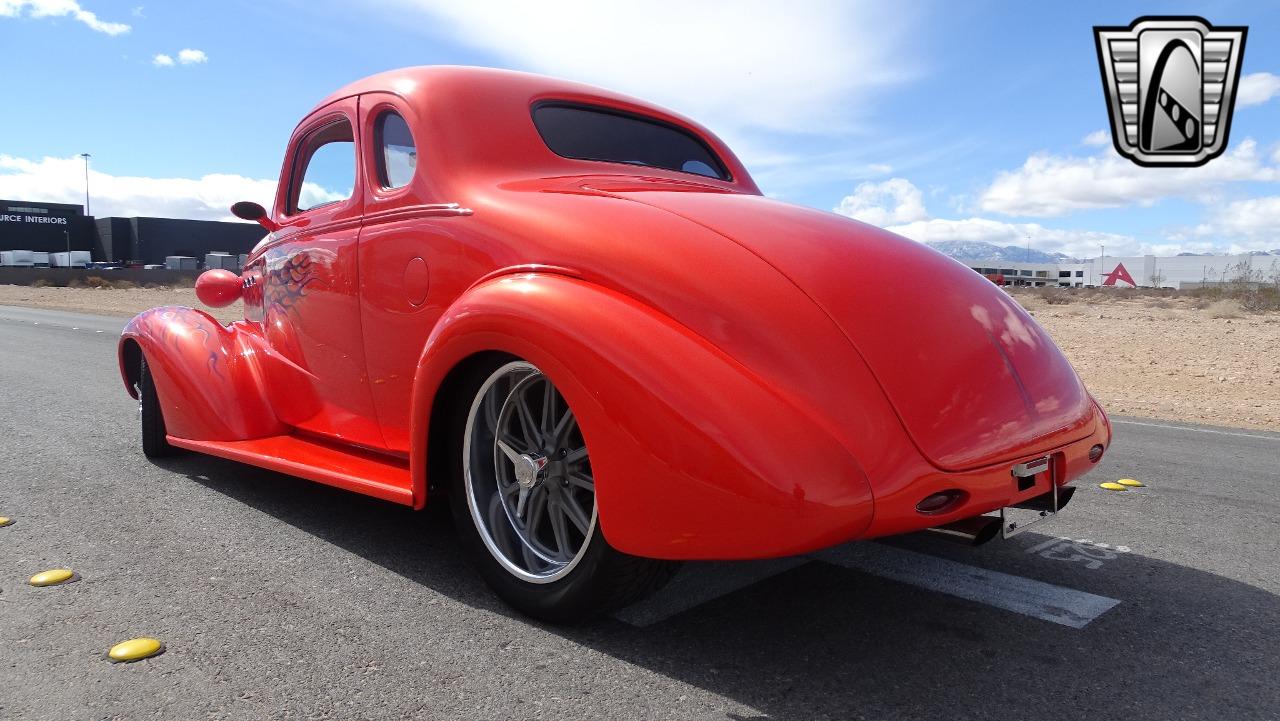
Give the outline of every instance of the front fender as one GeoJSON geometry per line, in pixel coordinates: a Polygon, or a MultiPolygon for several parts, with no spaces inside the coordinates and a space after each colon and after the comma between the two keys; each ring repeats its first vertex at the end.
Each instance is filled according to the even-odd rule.
{"type": "Polygon", "coordinates": [[[626,553],[659,558],[750,558],[801,553],[855,537],[869,526],[874,511],[867,476],[853,457],[820,423],[750,370],[675,321],[621,293],[566,276],[531,273],[497,278],[470,289],[446,312],[431,335],[415,377],[413,419],[415,498],[425,498],[426,451],[432,404],[448,371],[473,354],[491,351],[511,353],[537,365],[557,385],[577,415],[591,453],[602,530],[611,545],[626,553]]]}
{"type": "Polygon", "coordinates": [[[118,348],[118,361],[127,390],[135,397],[136,369],[131,368],[130,344],[136,344],[147,360],[158,394],[168,434],[177,438],[223,441],[241,440],[281,434],[285,430],[264,398],[262,377],[255,359],[264,350],[257,337],[241,323],[224,326],[206,312],[184,307],[171,306],[148,310],[133,318],[124,328],[118,348]]]}

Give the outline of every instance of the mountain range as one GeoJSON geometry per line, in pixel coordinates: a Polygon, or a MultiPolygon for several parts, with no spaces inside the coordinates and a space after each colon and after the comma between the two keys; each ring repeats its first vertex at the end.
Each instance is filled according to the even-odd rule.
{"type": "Polygon", "coordinates": [[[926,243],[932,248],[952,258],[964,260],[975,260],[1044,263],[1056,263],[1061,262],[1070,263],[1082,261],[1061,253],[1050,253],[1015,245],[1001,246],[981,241],[936,241],[926,243]]]}
{"type": "MultiPolygon", "coordinates": [[[[934,241],[925,244],[950,257],[961,260],[976,260],[995,262],[1005,261],[1012,262],[1052,263],[1077,263],[1085,261],[1060,253],[1050,253],[1015,245],[1000,246],[982,241],[934,241]]],[[[1250,251],[1246,254],[1255,256],[1280,255],[1280,248],[1269,251],[1250,251]]],[[[1206,253],[1180,252],[1178,256],[1207,256],[1224,255],[1224,253],[1206,253]]]]}

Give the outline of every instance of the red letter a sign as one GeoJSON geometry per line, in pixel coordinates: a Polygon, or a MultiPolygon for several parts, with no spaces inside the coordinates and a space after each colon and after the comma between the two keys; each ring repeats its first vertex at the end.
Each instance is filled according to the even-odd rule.
{"type": "Polygon", "coordinates": [[[1122,263],[1118,263],[1112,272],[1103,274],[1104,279],[1103,286],[1114,286],[1117,280],[1123,281],[1136,288],[1137,285],[1132,278],[1127,270],[1122,263]]]}

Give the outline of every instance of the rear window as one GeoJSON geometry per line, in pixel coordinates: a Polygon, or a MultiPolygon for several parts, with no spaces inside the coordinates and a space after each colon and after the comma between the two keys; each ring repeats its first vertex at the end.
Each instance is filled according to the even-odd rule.
{"type": "Polygon", "coordinates": [[[674,170],[727,181],[732,179],[723,164],[704,142],[690,132],[660,121],[603,109],[575,105],[541,104],[533,109],[533,122],[550,150],[563,157],[576,159],[622,163],[674,170]]]}

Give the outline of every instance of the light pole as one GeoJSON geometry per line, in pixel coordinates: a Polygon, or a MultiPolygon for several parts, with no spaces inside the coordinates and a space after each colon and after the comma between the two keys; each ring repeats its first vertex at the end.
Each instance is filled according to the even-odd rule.
{"type": "Polygon", "coordinates": [[[1098,273],[1099,279],[1105,272],[1105,244],[1100,244],[1101,254],[1099,265],[1098,273]]]}
{"type": "Polygon", "coordinates": [[[80,153],[81,157],[84,159],[85,181],[85,216],[91,215],[90,208],[89,181],[89,164],[90,154],[86,153],[80,153]]]}
{"type": "Polygon", "coordinates": [[[70,269],[72,264],[71,257],[71,245],[69,231],[67,230],[63,230],[66,241],[67,255],[67,263],[66,267],[70,269]]]}

